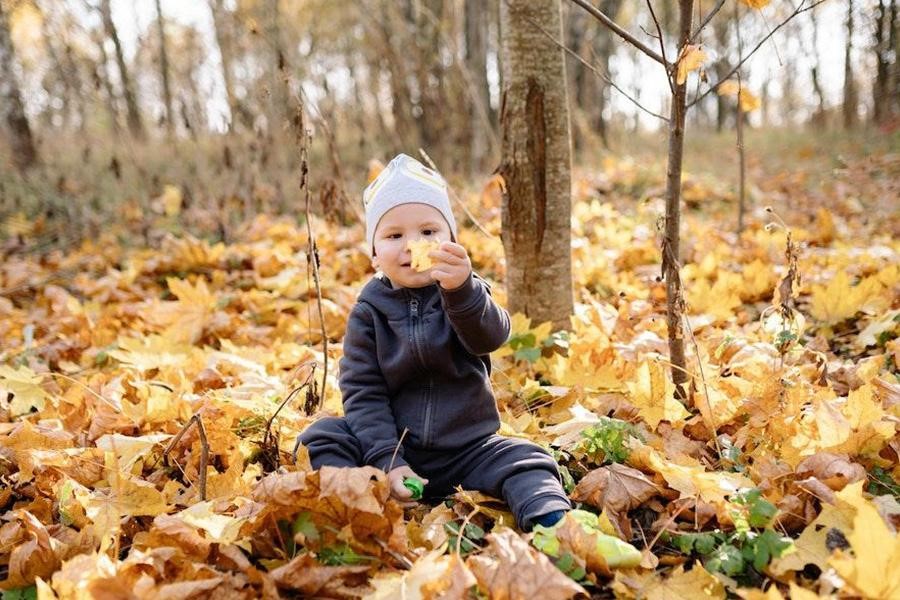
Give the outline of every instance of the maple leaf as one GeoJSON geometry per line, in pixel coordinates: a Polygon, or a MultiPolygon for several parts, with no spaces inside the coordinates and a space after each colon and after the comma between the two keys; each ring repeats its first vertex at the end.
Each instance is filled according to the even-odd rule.
{"type": "Polygon", "coordinates": [[[706,53],[702,50],[702,46],[690,44],[682,48],[677,64],[677,70],[676,83],[680,85],[684,84],[689,72],[700,68],[707,59],[706,53]]]}
{"type": "Polygon", "coordinates": [[[365,584],[370,566],[322,566],[309,553],[302,553],[289,562],[273,570],[269,574],[278,587],[298,591],[306,597],[357,598],[363,596],[368,590],[365,584]]]}
{"type": "Polygon", "coordinates": [[[468,590],[478,581],[457,553],[444,555],[445,548],[440,548],[417,559],[409,570],[401,573],[391,573],[376,577],[369,581],[374,590],[365,596],[367,600],[393,600],[397,598],[406,598],[410,600],[437,598],[444,600],[466,600],[471,597],[468,590]]]}
{"type": "Polygon", "coordinates": [[[757,9],[761,9],[769,4],[771,0],[740,0],[742,3],[751,8],[757,9]]]}
{"type": "Polygon", "coordinates": [[[585,590],[555,567],[545,555],[534,548],[511,529],[503,528],[486,536],[488,545],[483,553],[468,557],[466,564],[478,580],[479,587],[487,593],[490,598],[513,600],[530,600],[534,598],[545,600],[567,600],[578,594],[586,594],[585,590]]]}
{"type": "Polygon", "coordinates": [[[420,240],[410,240],[407,244],[407,248],[411,253],[411,268],[417,271],[422,272],[429,270],[434,265],[429,253],[438,249],[440,245],[437,240],[418,239],[420,240]]]}
{"type": "Polygon", "coordinates": [[[630,539],[630,525],[627,520],[627,511],[638,507],[661,491],[659,487],[638,470],[621,464],[613,464],[592,471],[580,480],[572,494],[572,499],[578,502],[583,502],[603,510],[617,527],[619,534],[626,539],[630,539]]]}
{"type": "Polygon", "coordinates": [[[630,392],[629,401],[638,411],[641,416],[653,430],[664,420],[675,423],[691,415],[681,403],[674,398],[674,385],[664,371],[662,365],[655,361],[644,361],[638,368],[635,374],[636,381],[627,383],[630,392]]]}
{"type": "Polygon", "coordinates": [[[644,447],[643,452],[648,466],[661,475],[671,488],[681,492],[681,497],[698,497],[706,502],[722,505],[726,502],[726,497],[736,494],[740,489],[754,487],[753,482],[743,475],[721,471],[707,472],[702,465],[691,466],[676,464],[666,460],[654,450],[644,447]]]}
{"type": "Polygon", "coordinates": [[[676,567],[667,578],[653,572],[646,573],[623,571],[617,572],[611,587],[619,598],[639,598],[643,600],[674,600],[723,599],[727,597],[724,585],[700,564],[696,562],[690,571],[685,571],[683,564],[676,567]]]}
{"type": "Polygon", "coordinates": [[[36,373],[26,366],[21,366],[15,369],[7,365],[0,365],[0,398],[5,403],[8,394],[12,394],[13,398],[9,403],[9,410],[13,417],[29,413],[32,409],[43,410],[45,406],[45,401],[51,397],[40,387],[44,377],[36,373]]]}
{"type": "Polygon", "coordinates": [[[809,313],[818,320],[831,324],[838,323],[855,315],[858,311],[862,310],[871,297],[876,296],[882,287],[876,276],[862,279],[857,285],[852,286],[848,275],[844,270],[840,270],[824,285],[813,285],[811,291],[809,313]]]}
{"type": "MultiPolygon", "coordinates": [[[[19,542],[13,547],[8,559],[8,574],[6,579],[0,582],[0,589],[6,589],[31,585],[37,577],[45,578],[57,570],[61,562],[58,553],[61,544],[51,537],[47,529],[36,517],[26,510],[21,510],[14,513],[25,534],[19,542]]],[[[5,527],[0,530],[0,546],[5,546],[8,534],[5,527]]]]}
{"type": "Polygon", "coordinates": [[[847,487],[848,493],[840,497],[857,509],[853,519],[853,529],[846,537],[853,554],[840,550],[827,561],[853,590],[864,597],[881,600],[893,600],[900,597],[900,537],[890,530],[884,522],[874,505],[863,499],[861,492],[862,482],[847,487]]]}

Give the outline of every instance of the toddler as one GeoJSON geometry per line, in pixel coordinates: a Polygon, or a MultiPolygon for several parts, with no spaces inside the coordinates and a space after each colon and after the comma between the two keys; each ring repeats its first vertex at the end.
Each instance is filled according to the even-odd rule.
{"type": "Polygon", "coordinates": [[[400,153],[364,191],[367,246],[378,273],[364,286],[348,318],[339,375],[345,417],[319,419],[297,438],[308,450],[313,468],[371,465],[387,471],[392,496],[408,507],[413,493],[403,485],[405,477],[419,478],[425,485],[424,496],[435,498],[451,494],[456,485],[506,500],[520,528],[527,531],[535,525],[553,526],[571,506],[560,482],[557,464],[545,450],[531,442],[496,435],[500,420],[490,381],[490,353],[506,342],[510,329],[509,314],[492,300],[488,283],[473,273],[466,249],[457,242],[457,230],[443,177],[410,157],[400,153]],[[440,243],[430,254],[433,267],[422,272],[413,269],[408,243],[424,239],[440,243]]]}

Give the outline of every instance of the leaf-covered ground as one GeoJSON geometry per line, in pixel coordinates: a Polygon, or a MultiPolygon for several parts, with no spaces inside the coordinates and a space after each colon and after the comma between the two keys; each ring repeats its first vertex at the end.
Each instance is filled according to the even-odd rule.
{"type": "MultiPolygon", "coordinates": [[[[802,172],[785,172],[760,184],[742,236],[734,235],[735,199],[724,182],[698,176],[686,177],[683,254],[688,320],[686,347],[693,382],[686,408],[674,398],[668,374],[664,285],[658,278],[662,169],[617,160],[575,177],[574,249],[577,307],[570,331],[559,335],[516,315],[511,341],[494,355],[494,387],[503,418],[502,433],[547,444],[558,459],[574,501],[600,515],[601,526],[643,550],[642,568],[611,571],[577,532],[562,532],[556,565],[514,529],[504,504],[465,489],[438,505],[404,510],[390,499],[385,476],[372,469],[311,471],[305,458],[291,459],[294,436],[316,417],[341,412],[335,374],[346,315],[370,270],[359,229],[315,219],[324,324],[328,337],[328,374],[321,408],[308,416],[320,390],[324,354],[315,285],[307,262],[308,234],[302,219],[257,217],[226,244],[213,244],[182,234],[164,236],[155,249],[133,247],[138,232],[170,230],[204,216],[183,204],[175,187],[152,203],[157,212],[135,215],[76,248],[33,250],[48,223],[8,219],[0,280],[0,580],[6,597],[63,598],[325,597],[340,598],[568,598],[583,592],[597,597],[658,598],[900,597],[900,484],[898,422],[900,415],[900,254],[896,155],[852,161],[818,185],[802,172]],[[204,458],[206,502],[199,496],[204,458]]],[[[498,284],[496,296],[503,302],[498,183],[493,181],[462,199],[492,236],[469,225],[461,235],[478,271],[498,284]]]]}

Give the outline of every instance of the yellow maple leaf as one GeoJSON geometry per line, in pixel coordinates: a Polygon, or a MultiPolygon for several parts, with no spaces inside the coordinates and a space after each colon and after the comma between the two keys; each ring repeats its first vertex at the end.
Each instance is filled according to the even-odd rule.
{"type": "Polygon", "coordinates": [[[724,585],[700,564],[696,563],[689,571],[685,571],[683,564],[676,567],[667,578],[654,571],[644,572],[637,570],[617,571],[611,587],[616,593],[616,598],[639,598],[643,600],[699,600],[724,599],[726,595],[724,585]]]}
{"type": "Polygon", "coordinates": [[[676,82],[679,86],[684,83],[689,72],[700,68],[708,58],[700,45],[689,44],[682,48],[677,65],[677,71],[676,82]]]}
{"type": "Polygon", "coordinates": [[[653,361],[642,362],[635,373],[636,381],[627,383],[630,393],[629,402],[637,409],[641,417],[655,430],[659,423],[662,419],[674,423],[691,415],[680,402],[674,398],[674,387],[660,363],[653,361]]]}
{"type": "Polygon", "coordinates": [[[739,103],[740,107],[743,112],[750,112],[761,107],[761,100],[747,89],[746,88],[742,88],[739,93],[739,103]]]}
{"type": "Polygon", "coordinates": [[[717,90],[717,94],[721,96],[733,96],[737,95],[741,87],[739,83],[735,80],[730,79],[723,82],[718,86],[717,90]]]}
{"type": "Polygon", "coordinates": [[[432,240],[421,239],[417,240],[410,240],[406,247],[410,250],[412,257],[411,267],[415,270],[421,272],[426,271],[433,267],[433,262],[429,255],[430,252],[438,249],[440,245],[437,240],[432,240]]]}
{"type": "Polygon", "coordinates": [[[809,313],[818,320],[831,324],[838,323],[853,316],[862,309],[869,297],[879,292],[881,286],[877,278],[872,277],[863,279],[856,285],[852,287],[848,274],[843,270],[839,270],[826,285],[812,285],[809,313]]]}
{"type": "Polygon", "coordinates": [[[771,0],[739,0],[747,6],[751,8],[757,9],[761,9],[769,4],[771,0]]]}
{"type": "Polygon", "coordinates": [[[681,492],[681,497],[698,497],[707,502],[721,505],[726,501],[726,497],[733,495],[743,488],[753,487],[754,483],[749,479],[739,474],[719,471],[707,472],[702,465],[691,466],[676,464],[664,458],[654,450],[650,449],[646,457],[648,466],[661,475],[671,488],[681,492]]]}
{"type": "Polygon", "coordinates": [[[829,559],[829,563],[853,590],[861,596],[874,599],[895,600],[900,596],[900,538],[887,527],[874,505],[861,497],[861,481],[853,486],[854,495],[844,495],[844,499],[852,503],[857,510],[853,520],[853,531],[846,536],[853,552],[839,551],[829,559]]]}
{"type": "Polygon", "coordinates": [[[15,369],[7,365],[0,365],[0,397],[5,401],[8,394],[12,394],[13,398],[9,403],[9,411],[14,416],[25,414],[35,408],[40,411],[45,408],[45,400],[51,397],[40,387],[44,377],[36,373],[26,366],[21,366],[15,369]]]}

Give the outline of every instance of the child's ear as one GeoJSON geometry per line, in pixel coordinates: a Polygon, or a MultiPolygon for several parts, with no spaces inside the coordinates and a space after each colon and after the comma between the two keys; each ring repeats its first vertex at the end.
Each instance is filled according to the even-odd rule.
{"type": "Polygon", "coordinates": [[[373,269],[377,271],[380,270],[380,263],[379,259],[377,255],[373,255],[371,259],[371,262],[373,269]]]}

